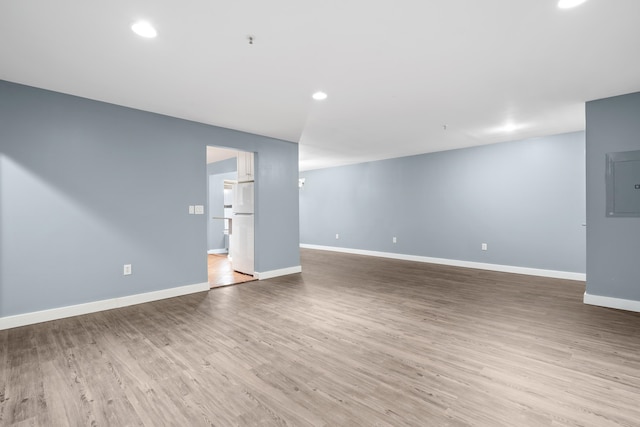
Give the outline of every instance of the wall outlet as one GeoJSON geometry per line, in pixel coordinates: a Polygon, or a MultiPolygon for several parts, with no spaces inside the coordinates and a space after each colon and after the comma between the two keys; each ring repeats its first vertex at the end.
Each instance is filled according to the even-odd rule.
{"type": "Polygon", "coordinates": [[[339,234],[336,233],[335,238],[338,239],[339,239],[339,234]]]}
{"type": "Polygon", "coordinates": [[[188,213],[192,215],[195,214],[195,206],[193,205],[189,205],[188,209],[188,213]]]}
{"type": "Polygon", "coordinates": [[[203,215],[204,213],[204,206],[202,205],[195,205],[194,208],[194,213],[197,215],[203,215]]]}
{"type": "Polygon", "coordinates": [[[484,251],[487,251],[488,250],[488,246],[487,243],[482,243],[481,245],[481,249],[484,251]]]}
{"type": "Polygon", "coordinates": [[[397,243],[397,239],[398,238],[394,237],[393,236],[392,241],[394,244],[397,243]]]}
{"type": "Polygon", "coordinates": [[[132,273],[132,265],[130,264],[125,264],[123,268],[123,275],[131,275],[132,273]]]}

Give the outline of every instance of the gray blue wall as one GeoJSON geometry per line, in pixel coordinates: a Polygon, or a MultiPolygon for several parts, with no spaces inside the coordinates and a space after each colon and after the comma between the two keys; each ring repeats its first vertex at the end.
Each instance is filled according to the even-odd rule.
{"type": "Polygon", "coordinates": [[[207,215],[188,215],[188,205],[206,204],[206,145],[214,145],[256,152],[256,270],[262,272],[299,265],[298,192],[298,148],[296,144],[131,109],[6,82],[0,80],[0,317],[207,282],[207,215]],[[123,276],[122,270],[124,263],[133,264],[133,276],[123,276]]]}
{"type": "Polygon", "coordinates": [[[585,177],[585,145],[583,132],[373,162],[304,172],[305,186],[300,192],[301,243],[377,251],[579,273],[585,273],[585,177]],[[488,251],[481,251],[481,243],[488,243],[488,251]],[[397,244],[392,243],[392,236],[397,236],[397,244]],[[337,232],[341,239],[334,239],[337,232]]]}
{"type": "Polygon", "coordinates": [[[640,218],[606,217],[605,166],[605,155],[609,152],[616,152],[640,150],[640,93],[626,95],[589,102],[586,106],[587,202],[587,294],[640,301],[640,218]]]}
{"type": "Polygon", "coordinates": [[[237,158],[231,158],[221,161],[207,164],[207,170],[208,180],[207,184],[208,198],[207,232],[208,238],[208,250],[218,251],[228,248],[224,233],[224,221],[219,219],[213,219],[213,217],[224,217],[224,180],[237,180],[237,158]]]}

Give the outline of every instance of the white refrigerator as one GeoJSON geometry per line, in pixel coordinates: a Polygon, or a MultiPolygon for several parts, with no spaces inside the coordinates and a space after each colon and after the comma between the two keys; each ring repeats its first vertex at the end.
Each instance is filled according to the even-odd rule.
{"type": "Polygon", "coordinates": [[[233,211],[230,235],[230,251],[232,268],[241,273],[253,275],[254,271],[254,182],[241,182],[233,185],[233,202],[232,207],[233,211]]]}

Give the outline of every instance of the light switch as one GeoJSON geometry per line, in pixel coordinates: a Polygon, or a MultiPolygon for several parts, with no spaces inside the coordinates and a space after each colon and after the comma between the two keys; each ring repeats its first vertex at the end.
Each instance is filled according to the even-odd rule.
{"type": "Polygon", "coordinates": [[[195,205],[195,214],[198,215],[203,215],[204,213],[204,206],[202,205],[195,205]]]}
{"type": "Polygon", "coordinates": [[[192,215],[195,213],[195,206],[193,205],[189,205],[188,209],[188,213],[192,215]]]}

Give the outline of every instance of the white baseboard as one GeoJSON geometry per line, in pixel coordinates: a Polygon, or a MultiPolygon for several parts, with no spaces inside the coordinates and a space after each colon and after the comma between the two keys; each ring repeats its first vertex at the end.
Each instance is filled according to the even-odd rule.
{"type": "Polygon", "coordinates": [[[617,309],[638,312],[640,312],[640,301],[595,295],[592,295],[585,292],[583,302],[585,304],[597,306],[617,309]]]}
{"type": "Polygon", "coordinates": [[[224,249],[211,249],[206,252],[209,254],[227,254],[228,252],[228,250],[223,248],[224,249]]]}
{"type": "Polygon", "coordinates": [[[296,267],[291,267],[282,269],[274,270],[263,272],[254,272],[254,277],[260,280],[263,280],[277,277],[287,275],[298,273],[301,273],[303,267],[299,266],[294,266],[296,267]]]}
{"type": "Polygon", "coordinates": [[[301,248],[330,251],[344,253],[411,261],[446,265],[469,268],[503,272],[555,278],[582,281],[586,281],[586,274],[583,273],[569,272],[522,267],[468,261],[445,259],[393,253],[326,246],[305,244],[300,244],[301,248]]]}
{"type": "Polygon", "coordinates": [[[209,283],[200,283],[198,284],[190,285],[133,295],[69,306],[22,314],[0,318],[0,330],[8,329],[33,324],[65,318],[139,304],[195,293],[209,291],[210,287],[209,283]]]}

